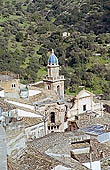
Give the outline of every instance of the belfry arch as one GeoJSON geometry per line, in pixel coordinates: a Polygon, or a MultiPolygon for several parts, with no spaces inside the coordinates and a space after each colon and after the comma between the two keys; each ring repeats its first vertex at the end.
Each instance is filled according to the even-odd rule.
{"type": "Polygon", "coordinates": [[[58,84],[57,89],[57,93],[60,97],[60,86],[58,84]]]}

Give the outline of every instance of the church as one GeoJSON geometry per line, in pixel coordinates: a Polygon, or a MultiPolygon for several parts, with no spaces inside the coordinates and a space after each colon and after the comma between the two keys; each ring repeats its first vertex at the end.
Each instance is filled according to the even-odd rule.
{"type": "Polygon", "coordinates": [[[53,49],[50,56],[49,56],[47,68],[48,70],[48,75],[44,76],[43,83],[44,83],[44,87],[45,91],[50,91],[50,95],[53,91],[53,95],[57,97],[53,99],[49,96],[43,100],[35,102],[36,111],[39,111],[44,114],[44,118],[47,123],[46,133],[57,132],[65,131],[63,130],[68,127],[64,121],[66,112],[66,109],[64,99],[64,76],[59,74],[59,67],[60,67],[58,63],[58,59],[55,55],[53,49]]]}
{"type": "Polygon", "coordinates": [[[36,105],[37,106],[39,105],[38,109],[44,112],[47,120],[47,133],[56,132],[60,131],[59,132],[67,130],[69,125],[73,122],[75,121],[76,117],[78,117],[83,114],[89,114],[94,113],[100,115],[98,116],[102,116],[103,112],[103,107],[102,103],[96,102],[94,102],[94,94],[84,89],[77,94],[77,96],[75,96],[71,102],[68,102],[68,99],[64,97],[64,76],[59,74],[59,67],[58,59],[54,53],[53,49],[50,56],[49,56],[47,68],[48,70],[48,75],[44,76],[43,82],[44,84],[44,89],[47,91],[53,91],[56,95],[58,97],[55,102],[55,100],[45,99],[45,101],[37,102],[36,105]],[[44,106],[45,104],[45,108],[44,106]]]}

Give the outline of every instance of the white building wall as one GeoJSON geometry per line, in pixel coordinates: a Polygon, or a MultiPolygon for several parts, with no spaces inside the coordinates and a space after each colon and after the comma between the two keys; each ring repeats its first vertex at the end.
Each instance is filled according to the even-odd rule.
{"type": "MultiPolygon", "coordinates": [[[[100,161],[96,161],[92,162],[92,170],[101,170],[101,166],[100,161]]],[[[87,163],[83,163],[83,165],[90,169],[90,163],[89,162],[87,163]]]]}
{"type": "Polygon", "coordinates": [[[86,113],[88,111],[93,111],[93,106],[91,97],[89,96],[90,97],[81,98],[77,99],[77,100],[74,105],[69,111],[68,109],[68,117],[70,118],[75,116],[76,115],[83,114],[81,113],[86,113]],[[86,105],[86,110],[83,110],[83,106],[86,105]]]}
{"type": "Polygon", "coordinates": [[[92,104],[91,97],[86,97],[84,98],[80,98],[78,101],[78,114],[85,113],[87,111],[92,111],[92,104]],[[83,106],[86,105],[86,110],[83,110],[83,106]]]}
{"type": "Polygon", "coordinates": [[[25,103],[16,102],[9,100],[5,99],[6,102],[13,104],[17,106],[23,107],[31,110],[35,110],[35,107],[33,105],[23,104],[25,103]]]}
{"type": "Polygon", "coordinates": [[[0,93],[0,97],[5,97],[4,90],[1,90],[0,93]]]}
{"type": "Polygon", "coordinates": [[[65,167],[62,165],[58,165],[51,170],[71,170],[73,169],[65,167]]]}
{"type": "Polygon", "coordinates": [[[90,151],[90,147],[86,147],[86,148],[72,149],[72,151],[74,154],[78,154],[89,153],[90,151]]]}
{"type": "Polygon", "coordinates": [[[29,90],[29,96],[33,96],[41,93],[41,91],[39,90],[29,90]]]}
{"type": "Polygon", "coordinates": [[[61,121],[61,125],[59,127],[60,133],[62,131],[63,133],[64,131],[67,127],[66,128],[67,125],[64,121],[64,113],[66,112],[60,112],[60,116],[59,120],[61,121]]]}
{"type": "Polygon", "coordinates": [[[110,141],[110,132],[106,133],[104,133],[100,135],[97,136],[99,137],[97,137],[99,142],[103,143],[106,142],[110,141]]]}
{"type": "MultiPolygon", "coordinates": [[[[45,136],[44,135],[44,123],[42,122],[38,124],[30,127],[25,128],[25,132],[27,139],[30,138],[37,138],[45,136]]],[[[47,130],[47,125],[45,124],[46,132],[47,130]]]]}
{"type": "Polygon", "coordinates": [[[77,115],[88,112],[88,113],[93,111],[99,113],[97,114],[102,115],[103,113],[103,104],[99,102],[100,103],[95,103],[93,100],[93,95],[88,92],[84,90],[80,92],[76,97],[76,99],[74,105],[71,109],[68,110],[68,117],[71,118],[75,116],[76,115],[77,115]],[[84,110],[84,106],[85,104],[85,108],[84,110]]]}

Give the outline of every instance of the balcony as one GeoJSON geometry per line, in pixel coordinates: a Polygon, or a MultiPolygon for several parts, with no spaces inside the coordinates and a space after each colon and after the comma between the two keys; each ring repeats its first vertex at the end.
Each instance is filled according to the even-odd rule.
{"type": "Polygon", "coordinates": [[[50,126],[54,126],[61,125],[62,124],[60,120],[56,121],[55,123],[53,123],[50,121],[48,121],[48,125],[50,126]]]}
{"type": "Polygon", "coordinates": [[[56,77],[48,77],[48,75],[44,76],[44,79],[42,80],[46,81],[50,81],[54,82],[55,81],[64,80],[64,76],[63,75],[56,77]]]}

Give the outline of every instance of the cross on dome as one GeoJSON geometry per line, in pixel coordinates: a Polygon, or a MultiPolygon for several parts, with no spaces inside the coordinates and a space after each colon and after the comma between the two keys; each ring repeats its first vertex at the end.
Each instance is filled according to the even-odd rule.
{"type": "Polygon", "coordinates": [[[52,48],[52,54],[54,54],[54,50],[52,48]]]}

